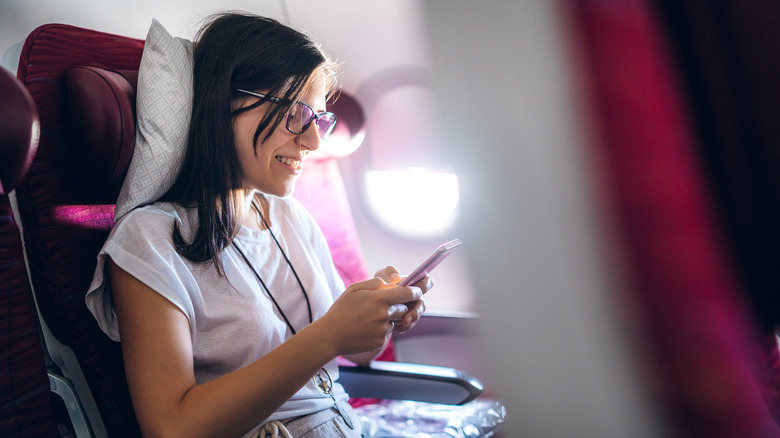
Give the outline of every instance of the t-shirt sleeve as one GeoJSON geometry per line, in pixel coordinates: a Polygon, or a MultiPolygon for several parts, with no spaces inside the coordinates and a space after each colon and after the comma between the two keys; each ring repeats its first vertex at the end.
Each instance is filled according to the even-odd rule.
{"type": "Polygon", "coordinates": [[[150,206],[130,213],[121,219],[114,227],[98,256],[98,261],[92,283],[86,296],[86,304],[101,328],[112,340],[119,341],[120,337],[111,289],[107,278],[106,263],[109,257],[118,266],[164,297],[182,311],[192,324],[194,314],[191,293],[197,290],[197,283],[193,277],[187,261],[177,253],[172,243],[173,222],[178,219],[173,214],[150,206]]]}

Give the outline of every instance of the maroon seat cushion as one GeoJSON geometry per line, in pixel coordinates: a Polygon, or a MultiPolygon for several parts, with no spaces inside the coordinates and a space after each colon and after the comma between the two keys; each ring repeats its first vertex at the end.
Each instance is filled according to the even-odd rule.
{"type": "Polygon", "coordinates": [[[73,141],[72,156],[78,182],[85,198],[91,203],[113,203],[120,189],[133,154],[135,139],[135,100],[138,71],[111,71],[95,67],[79,66],[71,69],[66,73],[69,109],[73,141]]]}

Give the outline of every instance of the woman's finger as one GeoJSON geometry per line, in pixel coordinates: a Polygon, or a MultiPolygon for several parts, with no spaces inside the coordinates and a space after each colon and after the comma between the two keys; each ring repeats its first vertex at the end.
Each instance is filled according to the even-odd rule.
{"type": "Polygon", "coordinates": [[[401,320],[396,322],[394,332],[401,333],[409,330],[417,324],[424,313],[426,309],[426,304],[423,297],[415,302],[409,310],[409,311],[404,314],[401,320]]]}
{"type": "Polygon", "coordinates": [[[388,283],[397,284],[401,281],[401,277],[399,272],[394,266],[390,265],[385,267],[386,268],[381,269],[375,273],[375,277],[381,278],[388,283]]]}
{"type": "Polygon", "coordinates": [[[434,282],[433,278],[427,275],[423,278],[423,279],[417,282],[414,286],[418,287],[425,293],[432,289],[434,286],[434,282]]]}

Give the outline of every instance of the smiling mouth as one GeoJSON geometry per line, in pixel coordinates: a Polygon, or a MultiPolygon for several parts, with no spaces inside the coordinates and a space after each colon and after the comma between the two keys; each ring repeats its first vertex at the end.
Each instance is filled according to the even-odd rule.
{"type": "Polygon", "coordinates": [[[287,157],[275,156],[276,160],[283,164],[284,164],[294,169],[300,169],[301,167],[302,162],[303,161],[294,159],[287,157]]]}

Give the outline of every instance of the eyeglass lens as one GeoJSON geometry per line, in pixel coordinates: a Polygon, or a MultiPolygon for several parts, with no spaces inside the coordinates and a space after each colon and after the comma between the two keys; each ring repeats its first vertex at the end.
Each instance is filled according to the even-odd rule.
{"type": "Polygon", "coordinates": [[[291,108],[288,115],[287,124],[288,130],[295,134],[301,134],[308,128],[310,123],[314,120],[317,126],[319,136],[323,139],[330,133],[334,126],[337,118],[331,113],[321,113],[318,117],[310,107],[302,103],[298,103],[291,108]]]}

